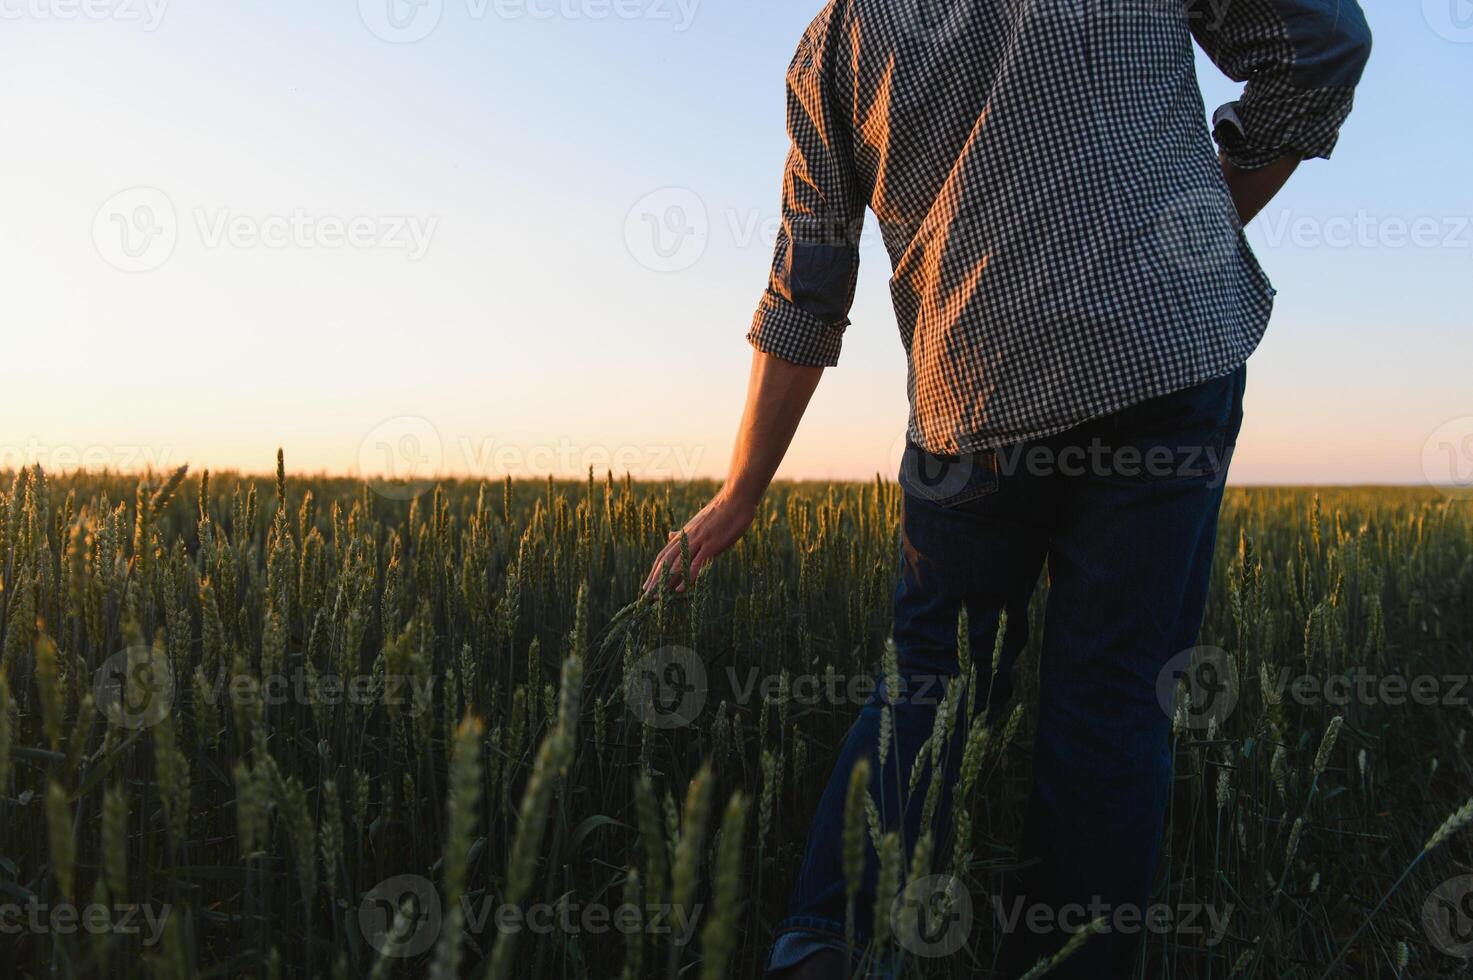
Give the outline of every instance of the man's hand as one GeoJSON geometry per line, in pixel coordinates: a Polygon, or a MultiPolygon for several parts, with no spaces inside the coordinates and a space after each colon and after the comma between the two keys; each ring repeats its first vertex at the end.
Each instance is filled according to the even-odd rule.
{"type": "Polygon", "coordinates": [[[672,572],[672,585],[675,591],[684,591],[687,582],[692,582],[706,563],[730,547],[742,536],[755,519],[756,503],[738,500],[723,493],[719,493],[684,526],[691,567],[688,576],[682,566],[680,532],[671,531],[668,543],[657,556],[643,587],[645,593],[657,589],[666,569],[672,572]]]}
{"type": "Polygon", "coordinates": [[[681,566],[680,534],[675,531],[657,557],[644,585],[645,593],[657,588],[665,568],[676,571],[675,588],[681,592],[702,566],[735,543],[753,522],[759,502],[785,454],[824,368],[791,363],[757,350],[753,357],[745,408],[737,437],[727,481],[716,497],[685,525],[691,567],[689,576],[681,566]]]}
{"type": "Polygon", "coordinates": [[[1282,188],[1300,163],[1301,158],[1296,154],[1287,154],[1264,167],[1252,170],[1239,169],[1229,162],[1224,154],[1219,153],[1219,161],[1241,223],[1246,226],[1274,197],[1282,188]]]}

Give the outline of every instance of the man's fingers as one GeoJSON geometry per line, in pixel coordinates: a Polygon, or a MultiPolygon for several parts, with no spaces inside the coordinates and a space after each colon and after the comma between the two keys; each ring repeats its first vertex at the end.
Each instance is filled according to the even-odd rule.
{"type": "Polygon", "coordinates": [[[682,569],[680,577],[680,583],[676,591],[684,591],[687,585],[694,583],[705,565],[709,563],[714,556],[709,548],[703,545],[691,547],[690,566],[688,574],[682,569]]]}
{"type": "Polygon", "coordinates": [[[666,545],[658,554],[655,560],[651,571],[644,584],[644,591],[649,592],[657,588],[661,579],[665,576],[667,567],[672,569],[678,566],[679,560],[679,546],[677,538],[666,545]]]}
{"type": "Polygon", "coordinates": [[[667,546],[658,553],[643,586],[643,591],[650,592],[656,587],[663,574],[668,557],[669,547],[667,546]]]}
{"type": "MultiPolygon", "coordinates": [[[[684,566],[683,557],[677,544],[669,565],[671,585],[673,591],[680,593],[684,592],[691,578],[684,566]]],[[[691,566],[696,566],[696,549],[693,545],[689,550],[691,566]]]]}
{"type": "Polygon", "coordinates": [[[664,577],[671,558],[668,547],[660,552],[654,563],[646,584],[647,589],[657,588],[659,581],[664,577]]]}
{"type": "Polygon", "coordinates": [[[696,528],[688,527],[684,529],[691,566],[691,575],[687,576],[681,562],[680,530],[669,532],[667,543],[657,555],[652,568],[641,589],[647,593],[657,589],[661,580],[668,574],[675,592],[684,591],[687,580],[692,580],[701,567],[712,558],[702,538],[692,535],[696,528]]]}

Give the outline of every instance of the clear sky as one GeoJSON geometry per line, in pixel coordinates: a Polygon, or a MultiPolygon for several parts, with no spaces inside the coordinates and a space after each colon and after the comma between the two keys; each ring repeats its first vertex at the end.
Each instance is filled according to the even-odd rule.
{"type": "MultiPolygon", "coordinates": [[[[0,468],[19,464],[270,468],[279,444],[296,472],[420,467],[490,476],[615,468],[654,478],[722,474],[743,396],[749,353],[743,337],[767,273],[785,149],[783,73],[815,0],[0,0],[0,179],[5,411],[0,418],[0,468]]],[[[1376,48],[1334,160],[1307,163],[1249,234],[1279,293],[1273,325],[1250,365],[1247,416],[1234,474],[1238,482],[1424,481],[1423,447],[1451,446],[1465,479],[1473,460],[1473,12],[1469,0],[1366,0],[1376,48]]],[[[877,241],[867,247],[843,359],[826,377],[780,476],[863,477],[893,472],[905,417],[904,359],[887,296],[888,263],[877,241]]],[[[1208,109],[1235,95],[1235,87],[1198,59],[1208,109]]]]}

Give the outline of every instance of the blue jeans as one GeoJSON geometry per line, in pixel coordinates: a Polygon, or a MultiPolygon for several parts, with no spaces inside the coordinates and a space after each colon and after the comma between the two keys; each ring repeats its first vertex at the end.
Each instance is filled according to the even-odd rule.
{"type": "MultiPolygon", "coordinates": [[[[957,613],[968,610],[971,658],[992,726],[1009,715],[1013,665],[1027,640],[1027,605],[1046,562],[1049,586],[1040,656],[1031,794],[1019,853],[1021,868],[1001,895],[972,898],[973,927],[1003,928],[1002,977],[1016,978],[1095,915],[1145,910],[1162,831],[1170,777],[1170,714],[1158,694],[1174,658],[1196,644],[1208,588],[1223,481],[1241,422],[1245,369],[1240,367],[1224,377],[1142,402],[1037,442],[961,457],[938,457],[908,446],[900,478],[904,492],[900,571],[893,625],[903,691],[891,693],[880,683],[850,730],[813,819],[788,918],[781,923],[767,962],[769,975],[780,976],[821,947],[845,949],[844,808],[850,773],[861,756],[871,761],[871,791],[885,831],[899,830],[908,856],[921,834],[921,811],[930,773],[909,792],[913,760],[930,735],[943,690],[957,673],[957,613]],[[876,759],[882,712],[893,710],[895,741],[882,768],[876,759]],[[999,672],[987,689],[999,616],[1008,612],[999,672]],[[1025,911],[1009,928],[1003,922],[1018,907],[1025,911]],[[1093,913],[1069,923],[1080,907],[1093,913]]],[[[1113,980],[1129,976],[1139,948],[1139,930],[1126,926],[1093,935],[1049,980],[1113,980]]],[[[944,792],[934,814],[932,872],[950,871],[950,790],[960,766],[962,722],[943,754],[944,792]]],[[[856,907],[857,946],[864,947],[871,932],[878,858],[870,845],[856,907]]]]}

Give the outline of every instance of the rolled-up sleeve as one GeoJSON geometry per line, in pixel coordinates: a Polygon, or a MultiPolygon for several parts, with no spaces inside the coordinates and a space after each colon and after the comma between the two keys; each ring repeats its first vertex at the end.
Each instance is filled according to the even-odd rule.
{"type": "Polygon", "coordinates": [[[857,281],[859,239],[866,200],[854,168],[849,115],[837,98],[833,77],[833,3],[817,16],[802,40],[787,73],[787,123],[791,142],[784,173],[781,226],[778,232],[770,278],[746,339],[757,349],[793,363],[816,366],[836,365],[857,281]]]}
{"type": "Polygon", "coordinates": [[[1329,157],[1352,106],[1354,93],[1371,51],[1371,34],[1363,12],[1354,0],[1191,0],[1188,6],[1192,31],[1204,51],[1226,75],[1245,84],[1242,98],[1219,109],[1214,116],[1214,135],[1228,161],[1242,169],[1257,169],[1292,151],[1305,158],[1329,157]]]}

